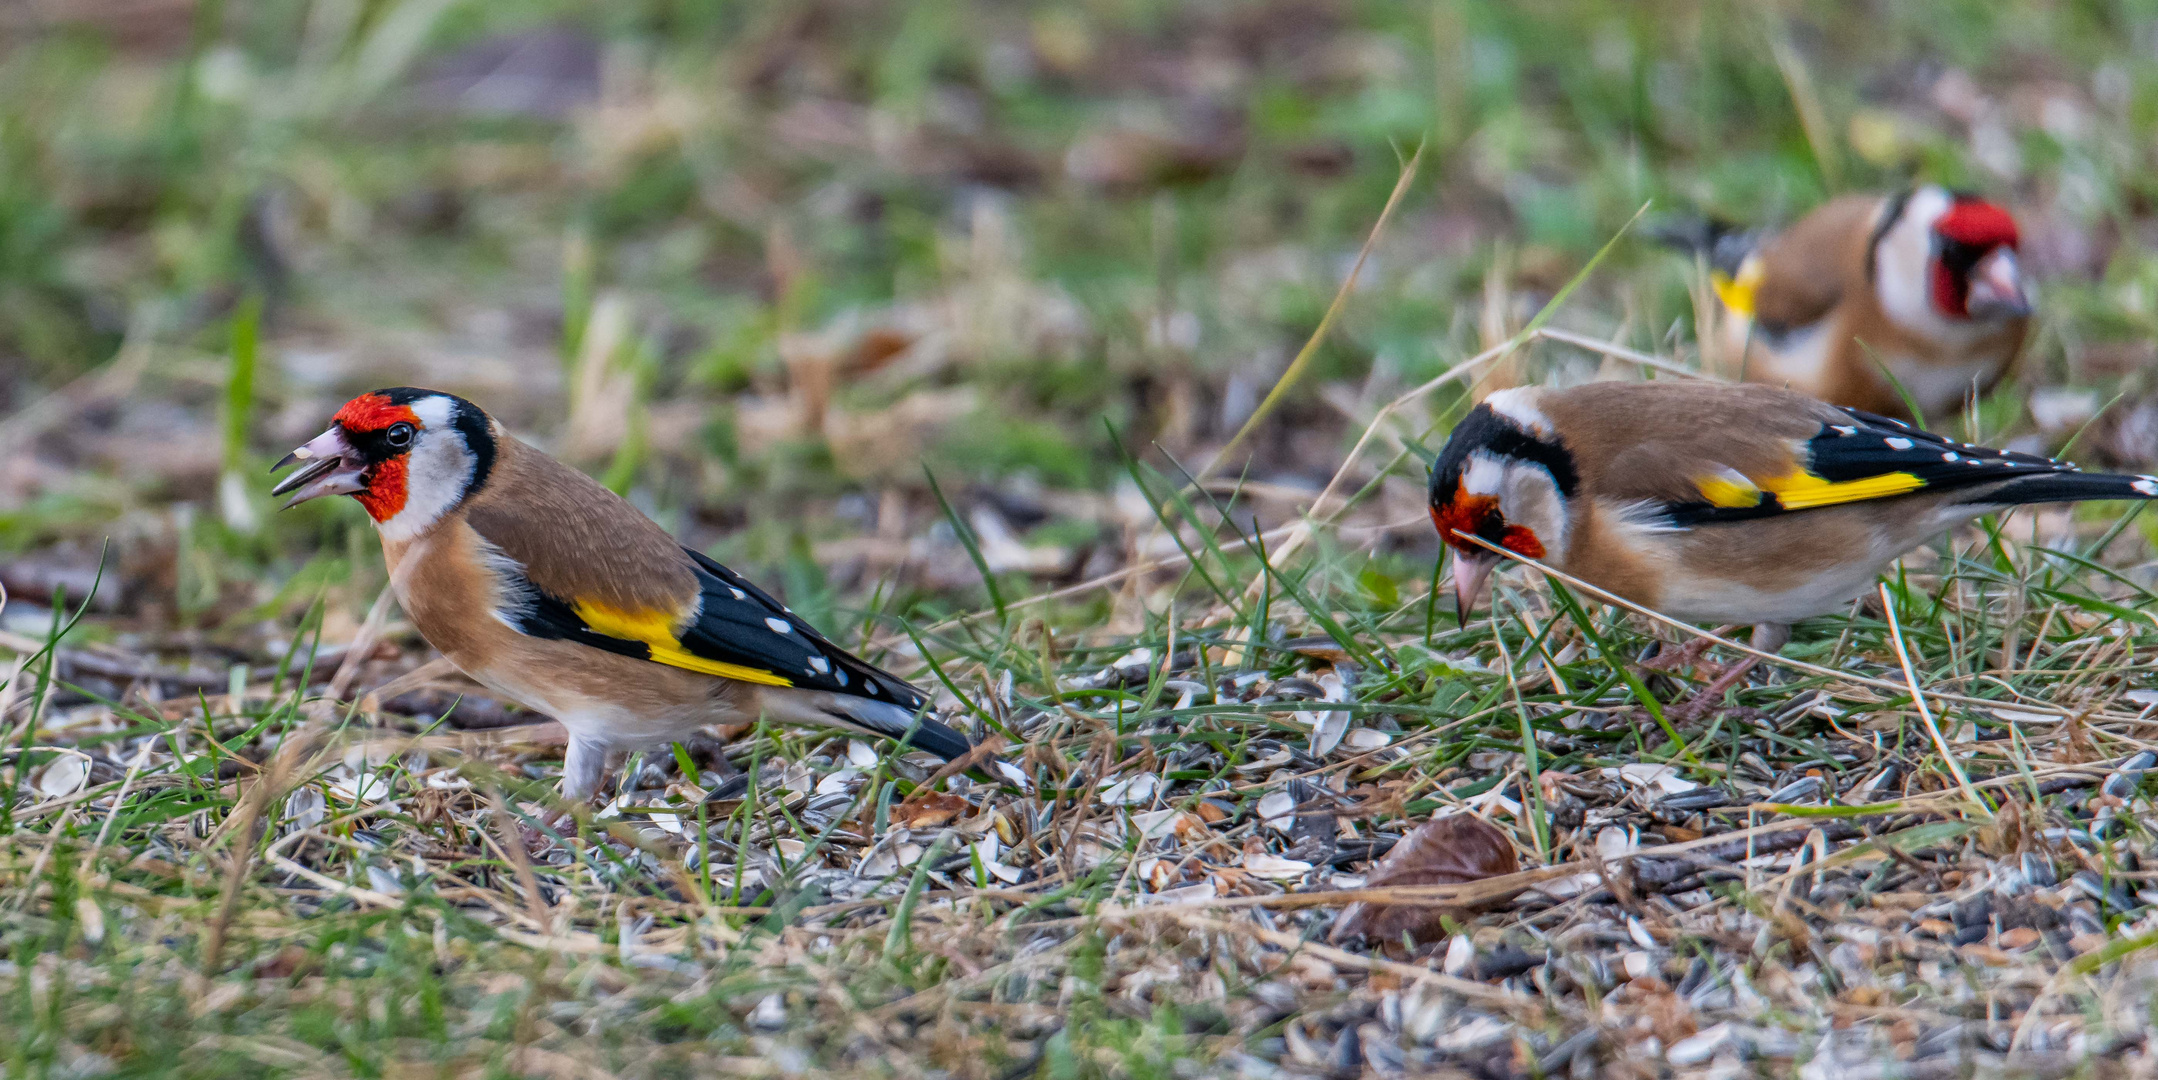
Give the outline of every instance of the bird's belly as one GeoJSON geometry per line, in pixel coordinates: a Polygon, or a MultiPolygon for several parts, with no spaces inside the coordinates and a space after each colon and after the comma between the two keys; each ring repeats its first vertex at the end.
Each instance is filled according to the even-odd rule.
{"type": "MultiPolygon", "coordinates": [[[[754,720],[753,704],[718,681],[643,661],[600,654],[589,658],[593,664],[576,664],[587,657],[550,657],[546,663],[527,657],[524,662],[476,664],[465,673],[496,693],[555,718],[577,738],[616,749],[647,748],[679,740],[705,725],[754,720]]],[[[585,647],[563,644],[563,648],[581,650],[585,647]]]]}
{"type": "Polygon", "coordinates": [[[1904,390],[1929,418],[1937,418],[1955,412],[1974,391],[1991,383],[2004,362],[2003,357],[1991,356],[1960,362],[1940,362],[1905,356],[1891,356],[1884,358],[1884,364],[1904,390]]]}
{"type": "Polygon", "coordinates": [[[1756,583],[1721,578],[1693,577],[1666,582],[1662,602],[1663,613],[1685,621],[1734,624],[1789,623],[1831,612],[1861,595],[1874,580],[1879,568],[1868,561],[1858,565],[1834,567],[1779,587],[1764,587],[1756,583]]]}
{"type": "Polygon", "coordinates": [[[1829,507],[1767,518],[1678,529],[1654,527],[1614,514],[1598,522],[1606,539],[1599,552],[1626,552],[1624,559],[1607,554],[1581,568],[1589,581],[1678,619],[1716,623],[1787,623],[1832,612],[1867,590],[1881,569],[1924,538],[1969,516],[1967,508],[1945,508],[1923,500],[1911,500],[1890,516],[1869,505],[1829,507]]]}

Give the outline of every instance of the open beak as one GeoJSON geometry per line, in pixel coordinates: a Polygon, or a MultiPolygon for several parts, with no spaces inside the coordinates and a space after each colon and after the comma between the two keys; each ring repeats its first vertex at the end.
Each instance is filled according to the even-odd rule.
{"type": "Polygon", "coordinates": [[[324,496],[356,493],[365,490],[367,465],[346,439],[341,428],[332,428],[290,453],[273,467],[272,472],[297,464],[303,466],[270,489],[273,496],[294,493],[284,509],[324,496]]]}
{"type": "Polygon", "coordinates": [[[2024,289],[2015,253],[2007,247],[1999,247],[1975,264],[1971,270],[1966,310],[1971,318],[1979,320],[2018,318],[2030,315],[2032,308],[2024,289]]]}
{"type": "Polygon", "coordinates": [[[1480,600],[1490,575],[1500,560],[1499,556],[1486,552],[1466,554],[1456,549],[1453,553],[1453,574],[1457,603],[1457,616],[1460,625],[1466,626],[1469,614],[1480,600]]]}

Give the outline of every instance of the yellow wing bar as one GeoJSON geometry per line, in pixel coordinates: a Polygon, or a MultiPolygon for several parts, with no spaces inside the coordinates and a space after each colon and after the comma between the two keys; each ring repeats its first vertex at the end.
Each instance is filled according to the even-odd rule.
{"type": "Polygon", "coordinates": [[[628,612],[585,601],[574,604],[574,611],[592,631],[606,636],[646,644],[652,661],[687,670],[751,683],[785,687],[794,685],[792,681],[771,671],[713,660],[683,650],[675,629],[682,616],[659,610],[628,612]]]}
{"type": "Polygon", "coordinates": [[[1782,509],[1797,510],[1884,498],[1911,492],[1926,486],[1926,482],[1914,473],[1901,471],[1844,481],[1831,481],[1801,469],[1794,469],[1785,475],[1757,482],[1732,470],[1726,470],[1696,479],[1695,483],[1704,500],[1713,506],[1728,509],[1744,509],[1759,505],[1765,493],[1774,495],[1782,509]]]}
{"type": "Polygon", "coordinates": [[[1757,291],[1765,275],[1765,265],[1759,257],[1750,255],[1741,264],[1736,277],[1713,271],[1710,276],[1711,286],[1725,306],[1735,313],[1751,317],[1755,312],[1757,291]]]}

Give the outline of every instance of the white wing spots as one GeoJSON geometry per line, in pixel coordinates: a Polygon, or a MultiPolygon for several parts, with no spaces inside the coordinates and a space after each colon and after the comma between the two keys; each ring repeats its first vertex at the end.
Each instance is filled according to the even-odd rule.
{"type": "Polygon", "coordinates": [[[748,597],[746,593],[739,589],[730,586],[730,591],[736,601],[747,601],[748,597]]]}
{"type": "Polygon", "coordinates": [[[830,673],[830,664],[823,656],[814,656],[809,659],[807,666],[814,673],[822,675],[830,673]]]}
{"type": "Polygon", "coordinates": [[[1884,440],[1886,445],[1892,449],[1900,451],[1906,451],[1912,448],[1913,444],[1912,440],[1900,437],[1889,437],[1884,440]]]}
{"type": "Polygon", "coordinates": [[[2158,497],[2158,477],[2143,475],[2130,484],[2131,489],[2139,494],[2147,496],[2158,497]]]}
{"type": "Polygon", "coordinates": [[[1832,428],[1838,435],[1847,437],[1855,435],[1858,429],[1854,426],[1836,425],[1832,425],[1832,428]]]}
{"type": "Polygon", "coordinates": [[[837,683],[843,687],[849,684],[849,677],[847,672],[843,667],[834,673],[834,677],[837,683]]]}
{"type": "MultiPolygon", "coordinates": [[[[1974,457],[1966,458],[1966,463],[1972,465],[1983,465],[1989,463],[1974,457]]],[[[2009,463],[2001,462],[1993,462],[1993,464],[2005,466],[2009,463]]]]}
{"type": "Polygon", "coordinates": [[[1955,462],[1959,460],[1959,455],[1952,451],[1941,454],[1943,462],[1955,462]]]}
{"type": "Polygon", "coordinates": [[[768,627],[776,633],[785,634],[791,632],[792,628],[790,624],[784,620],[776,617],[769,617],[764,621],[768,627]]]}

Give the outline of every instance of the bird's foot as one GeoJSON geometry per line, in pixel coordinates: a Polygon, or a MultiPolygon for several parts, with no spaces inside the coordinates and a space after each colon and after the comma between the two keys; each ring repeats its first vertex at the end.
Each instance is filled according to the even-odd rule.
{"type": "MultiPolygon", "coordinates": [[[[1673,646],[1659,642],[1657,653],[1638,662],[1638,666],[1652,672],[1669,673],[1697,666],[1714,642],[1707,638],[1694,638],[1681,645],[1673,646]]],[[[1719,635],[1729,629],[1724,627],[1718,631],[1719,635]]]]}
{"type": "Polygon", "coordinates": [[[1707,686],[1684,701],[1664,708],[1665,719],[1675,726],[1687,725],[1699,722],[1715,712],[1721,705],[1726,694],[1745,679],[1756,663],[1750,659],[1743,659],[1732,664],[1717,674],[1707,686]]]}

